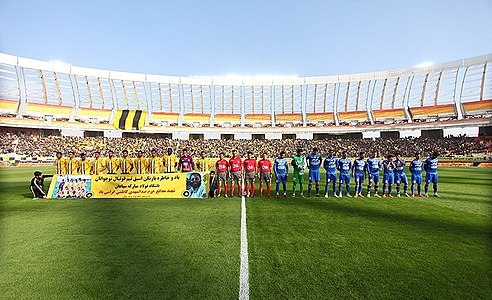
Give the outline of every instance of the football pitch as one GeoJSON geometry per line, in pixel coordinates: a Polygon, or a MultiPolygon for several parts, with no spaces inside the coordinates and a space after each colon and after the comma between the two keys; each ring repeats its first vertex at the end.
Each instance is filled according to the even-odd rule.
{"type": "MultiPolygon", "coordinates": [[[[249,296],[253,299],[492,299],[492,194],[491,189],[492,169],[468,168],[440,168],[440,198],[299,198],[260,198],[246,199],[249,266],[249,296]]],[[[33,200],[28,187],[34,168],[0,168],[0,299],[237,299],[239,294],[241,230],[241,198],[198,199],[87,199],[33,200]]],[[[40,168],[43,172],[52,173],[53,168],[40,168]]]]}

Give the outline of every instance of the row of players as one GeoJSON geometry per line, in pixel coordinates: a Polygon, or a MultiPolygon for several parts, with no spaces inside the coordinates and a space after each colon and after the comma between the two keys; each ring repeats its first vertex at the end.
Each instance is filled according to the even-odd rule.
{"type": "MultiPolygon", "coordinates": [[[[377,151],[372,151],[367,161],[362,151],[354,161],[348,158],[346,152],[342,152],[342,158],[337,158],[333,151],[329,151],[327,157],[323,159],[316,147],[307,156],[303,156],[303,149],[298,149],[291,161],[293,181],[293,196],[295,196],[297,184],[299,187],[300,197],[304,196],[304,171],[308,168],[308,196],[311,196],[313,183],[315,184],[316,195],[320,197],[320,170],[322,166],[326,170],[325,197],[329,197],[331,184],[333,196],[341,198],[344,184],[346,196],[351,197],[350,190],[351,177],[355,178],[355,197],[362,197],[362,184],[368,177],[367,197],[371,197],[371,188],[374,187],[374,196],[379,197],[379,174],[383,169],[383,178],[382,197],[392,196],[392,186],[396,183],[396,195],[400,197],[401,191],[400,185],[403,184],[403,194],[408,196],[408,180],[405,171],[406,162],[398,153],[394,156],[389,154],[382,162],[377,156],[377,151]]],[[[138,151],[136,158],[129,158],[128,151],[124,150],[121,158],[114,157],[114,153],[110,150],[107,158],[102,158],[99,152],[95,152],[95,160],[88,160],[85,154],[81,154],[80,159],[76,159],[73,152],[69,152],[69,158],[64,158],[61,152],[57,153],[56,165],[58,174],[101,174],[105,172],[109,174],[130,174],[133,170],[137,174],[154,174],[162,172],[189,172],[194,170],[207,173],[211,168],[210,159],[206,157],[205,152],[201,152],[200,157],[194,160],[188,153],[187,149],[183,149],[183,155],[178,159],[170,147],[162,158],[158,156],[156,150],[151,150],[151,158],[145,158],[142,151],[138,151]]],[[[281,183],[283,188],[283,195],[286,196],[286,186],[289,173],[289,164],[286,159],[283,151],[275,158],[273,167],[265,152],[259,162],[254,158],[252,152],[248,152],[247,157],[244,161],[240,158],[237,151],[233,150],[231,159],[225,160],[225,153],[220,153],[219,160],[215,163],[215,167],[217,179],[217,195],[233,196],[236,183],[239,195],[241,190],[241,183],[244,177],[246,196],[255,196],[255,177],[260,177],[260,196],[263,196],[263,183],[265,183],[269,197],[272,168],[276,181],[276,196],[280,195],[279,187],[281,183]]],[[[420,153],[416,153],[415,158],[408,167],[411,173],[411,195],[422,197],[421,185],[423,181],[422,170],[426,172],[424,191],[428,197],[429,183],[433,184],[434,196],[439,197],[437,190],[438,177],[437,173],[438,159],[438,153],[434,153],[423,162],[420,159],[420,153]]]]}

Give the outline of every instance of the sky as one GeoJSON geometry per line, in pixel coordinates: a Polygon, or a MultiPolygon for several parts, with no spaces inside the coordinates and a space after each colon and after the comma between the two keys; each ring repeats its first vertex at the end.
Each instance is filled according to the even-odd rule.
{"type": "Polygon", "coordinates": [[[55,60],[78,66],[139,73],[186,76],[256,75],[299,76],[334,75],[400,69],[429,61],[437,63],[492,53],[492,0],[411,0],[346,0],[342,1],[290,0],[281,1],[265,0],[236,1],[232,0],[117,1],[91,0],[76,1],[56,0],[35,1],[31,0],[0,0],[0,52],[45,61],[55,60]]]}

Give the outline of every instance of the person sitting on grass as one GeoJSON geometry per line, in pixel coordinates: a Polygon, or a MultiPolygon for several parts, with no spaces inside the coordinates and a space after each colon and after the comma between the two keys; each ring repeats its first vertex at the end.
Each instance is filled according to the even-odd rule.
{"type": "Polygon", "coordinates": [[[50,174],[43,175],[41,171],[35,171],[34,173],[34,177],[31,179],[30,188],[34,198],[33,199],[43,198],[47,198],[46,192],[44,190],[44,178],[53,177],[53,176],[54,175],[50,174]]]}

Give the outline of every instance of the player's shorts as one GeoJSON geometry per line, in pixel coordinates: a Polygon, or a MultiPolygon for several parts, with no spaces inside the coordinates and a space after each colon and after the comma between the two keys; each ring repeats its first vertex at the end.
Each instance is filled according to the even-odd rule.
{"type": "Polygon", "coordinates": [[[254,181],[256,173],[254,172],[246,172],[245,175],[245,180],[248,181],[254,181]]]}
{"type": "Polygon", "coordinates": [[[217,175],[219,180],[223,182],[226,182],[227,178],[227,172],[218,172],[217,175]]]}
{"type": "Polygon", "coordinates": [[[408,182],[407,175],[404,173],[395,173],[394,178],[396,183],[399,184],[399,183],[408,184],[408,182]]]}
{"type": "Polygon", "coordinates": [[[285,174],[278,174],[276,179],[276,183],[286,183],[287,181],[287,175],[285,174]]]}
{"type": "Polygon", "coordinates": [[[383,175],[383,183],[389,184],[393,184],[394,183],[394,179],[395,179],[394,173],[387,173],[383,175]]]}
{"type": "Polygon", "coordinates": [[[365,175],[363,173],[361,174],[357,174],[356,172],[355,177],[355,182],[358,183],[363,183],[365,179],[365,175]]]}
{"type": "Polygon", "coordinates": [[[326,173],[326,182],[335,182],[337,181],[336,176],[336,174],[334,173],[326,173]]]}
{"type": "Polygon", "coordinates": [[[412,173],[411,178],[412,183],[421,184],[422,182],[422,174],[413,174],[412,173]]]}
{"type": "Polygon", "coordinates": [[[375,183],[379,182],[379,174],[380,176],[379,172],[377,173],[370,173],[369,176],[369,181],[370,183],[377,182],[375,183]]]}
{"type": "Polygon", "coordinates": [[[240,171],[236,171],[238,172],[231,172],[232,180],[237,181],[241,181],[242,179],[242,172],[240,171]]]}
{"type": "Polygon", "coordinates": [[[320,171],[318,170],[309,170],[308,176],[308,180],[311,182],[315,181],[319,182],[320,180],[320,171]]]}
{"type": "Polygon", "coordinates": [[[260,172],[260,182],[270,182],[271,180],[271,173],[269,172],[260,172]]]}
{"type": "Polygon", "coordinates": [[[339,174],[339,183],[344,183],[349,184],[350,182],[350,174],[339,174]]]}
{"type": "Polygon", "coordinates": [[[425,179],[427,183],[431,183],[436,184],[438,183],[438,174],[436,173],[426,173],[426,179],[425,179]]]}

